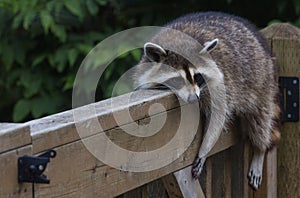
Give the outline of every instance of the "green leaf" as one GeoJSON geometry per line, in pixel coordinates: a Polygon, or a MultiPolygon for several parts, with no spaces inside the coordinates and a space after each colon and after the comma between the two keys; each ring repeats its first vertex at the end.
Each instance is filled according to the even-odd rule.
{"type": "Polygon", "coordinates": [[[41,79],[34,79],[36,80],[31,80],[31,81],[25,89],[24,92],[24,96],[25,98],[29,98],[33,96],[39,92],[41,87],[41,79]]]}
{"type": "Polygon", "coordinates": [[[67,64],[68,56],[68,48],[67,50],[66,46],[63,46],[56,50],[56,51],[54,55],[55,67],[58,72],[62,72],[65,68],[67,64]]]}
{"type": "Polygon", "coordinates": [[[48,63],[49,61],[50,66],[54,67],[55,65],[54,55],[52,54],[48,54],[47,57],[48,63]]]}
{"type": "Polygon", "coordinates": [[[94,0],[97,1],[98,4],[102,6],[103,6],[107,4],[109,0],[94,0]]]}
{"type": "Polygon", "coordinates": [[[105,71],[103,75],[104,76],[104,80],[107,81],[108,81],[111,76],[112,76],[113,72],[113,67],[108,67],[105,71]]]}
{"type": "Polygon", "coordinates": [[[46,97],[37,97],[39,98],[34,98],[32,101],[32,111],[31,109],[33,117],[36,118],[40,117],[48,112],[48,109],[51,108],[52,105],[50,100],[46,97]]]}
{"type": "Polygon", "coordinates": [[[22,42],[19,38],[15,38],[11,45],[13,47],[14,57],[15,61],[21,65],[25,65],[25,60],[26,56],[25,53],[26,55],[26,50],[29,50],[24,47],[23,40],[22,42]]]}
{"type": "Polygon", "coordinates": [[[300,14],[300,2],[298,0],[294,0],[294,5],[296,14],[299,16],[300,14]]]}
{"type": "Polygon", "coordinates": [[[53,34],[60,39],[60,41],[64,43],[66,40],[67,36],[66,31],[64,27],[65,26],[59,25],[57,25],[53,23],[51,23],[50,28],[53,34]]]}
{"type": "Polygon", "coordinates": [[[37,15],[36,13],[30,10],[31,11],[28,11],[24,18],[23,24],[23,28],[26,30],[30,29],[29,28],[29,27],[33,21],[34,19],[37,15]]]}
{"type": "Polygon", "coordinates": [[[76,44],[76,48],[81,52],[84,54],[88,54],[92,49],[93,47],[91,45],[85,44],[76,44]]]}
{"type": "Polygon", "coordinates": [[[68,60],[70,65],[73,66],[77,58],[79,53],[77,49],[75,48],[74,48],[68,51],[68,60]]]}
{"type": "Polygon", "coordinates": [[[140,60],[141,56],[141,50],[137,49],[135,50],[133,50],[130,52],[134,59],[135,60],[137,61],[140,60]]]}
{"type": "Polygon", "coordinates": [[[30,112],[30,102],[28,100],[22,99],[18,101],[15,105],[13,111],[13,121],[15,122],[19,122],[25,119],[26,117],[30,112]]]}
{"type": "Polygon", "coordinates": [[[51,114],[56,112],[59,111],[59,106],[61,106],[63,102],[62,96],[58,95],[44,95],[46,96],[42,96],[34,98],[31,102],[32,102],[31,108],[31,112],[34,118],[38,118],[44,115],[51,114]]]}
{"type": "Polygon", "coordinates": [[[63,91],[65,91],[73,88],[74,81],[75,79],[75,75],[69,75],[65,80],[65,85],[64,83],[63,91]]]}
{"type": "Polygon", "coordinates": [[[87,0],[86,3],[89,13],[94,16],[98,13],[99,9],[97,4],[92,0],[87,0]]]}
{"type": "Polygon", "coordinates": [[[39,64],[46,59],[47,55],[45,54],[40,54],[36,56],[32,63],[32,67],[34,67],[39,64]]]}
{"type": "Polygon", "coordinates": [[[14,58],[14,50],[11,45],[8,45],[3,43],[2,45],[3,49],[6,49],[2,51],[2,58],[3,62],[5,65],[6,70],[9,71],[11,68],[13,64],[14,58]]]}
{"type": "Polygon", "coordinates": [[[24,96],[25,98],[29,98],[33,96],[34,95],[39,92],[41,85],[42,80],[39,76],[39,74],[37,77],[37,74],[33,74],[27,70],[26,70],[21,73],[19,84],[23,86],[24,88],[24,96]]]}
{"type": "Polygon", "coordinates": [[[73,14],[76,16],[77,16],[81,19],[83,19],[84,15],[84,11],[83,7],[81,3],[81,1],[77,0],[65,0],[65,5],[68,10],[73,14]]]}
{"type": "Polygon", "coordinates": [[[45,33],[48,34],[48,31],[52,23],[53,23],[53,19],[49,12],[45,10],[43,10],[40,12],[41,22],[45,33]]]}
{"type": "Polygon", "coordinates": [[[22,14],[18,14],[17,16],[16,14],[16,18],[15,16],[12,23],[12,28],[15,29],[19,28],[19,27],[22,22],[24,18],[24,15],[22,14]]]}

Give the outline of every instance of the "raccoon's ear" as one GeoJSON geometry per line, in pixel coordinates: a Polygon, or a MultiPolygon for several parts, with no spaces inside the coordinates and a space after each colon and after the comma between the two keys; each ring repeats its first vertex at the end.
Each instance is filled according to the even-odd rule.
{"type": "Polygon", "coordinates": [[[215,39],[204,43],[204,47],[200,52],[200,54],[208,52],[211,52],[217,45],[219,41],[217,38],[215,39]]]}
{"type": "Polygon", "coordinates": [[[144,53],[151,61],[158,62],[162,59],[160,58],[167,55],[167,54],[165,50],[160,46],[156,44],[149,42],[148,42],[144,44],[144,53]]]}

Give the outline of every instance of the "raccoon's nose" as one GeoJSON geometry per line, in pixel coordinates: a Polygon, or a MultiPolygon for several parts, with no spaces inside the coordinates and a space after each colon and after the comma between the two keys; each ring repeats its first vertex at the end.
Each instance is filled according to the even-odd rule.
{"type": "Polygon", "coordinates": [[[188,102],[191,103],[198,101],[199,99],[197,95],[191,94],[193,95],[189,95],[188,98],[188,102]]]}

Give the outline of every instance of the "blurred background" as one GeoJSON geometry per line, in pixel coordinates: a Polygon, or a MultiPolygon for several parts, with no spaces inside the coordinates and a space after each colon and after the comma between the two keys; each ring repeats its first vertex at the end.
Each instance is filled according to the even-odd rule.
{"type": "MultiPolygon", "coordinates": [[[[263,28],[275,22],[288,22],[299,27],[300,23],[300,0],[294,0],[186,0],[175,0],[171,1],[161,0],[32,0],[0,0],[0,113],[0,122],[22,122],[69,109],[72,105],[72,88],[76,73],[82,61],[89,51],[98,43],[109,36],[120,31],[137,26],[161,25],[175,18],[187,13],[201,11],[221,11],[244,17],[251,21],[259,28],[263,28]]],[[[97,101],[110,97],[114,84],[125,71],[136,64],[141,54],[140,50],[135,50],[120,57],[110,65],[100,79],[96,94],[97,101]]]]}

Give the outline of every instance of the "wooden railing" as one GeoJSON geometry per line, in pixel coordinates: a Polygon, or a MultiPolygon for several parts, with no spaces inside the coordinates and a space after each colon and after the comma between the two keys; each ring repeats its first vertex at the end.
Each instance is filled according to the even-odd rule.
{"type": "MultiPolygon", "coordinates": [[[[124,148],[135,151],[147,151],[152,150],[167,143],[176,129],[175,121],[180,120],[180,112],[181,106],[173,93],[162,91],[147,90],[127,94],[92,104],[96,111],[95,117],[87,118],[81,126],[89,128],[89,135],[79,135],[75,123],[72,110],[67,111],[21,124],[0,124],[0,197],[32,197],[32,187],[30,183],[18,183],[17,158],[24,155],[37,155],[49,149],[54,149],[58,155],[50,162],[44,174],[51,180],[50,184],[35,184],[35,197],[102,197],[127,196],[122,194],[128,192],[130,197],[151,197],[152,192],[159,189],[167,192],[163,197],[177,197],[277,197],[277,149],[273,150],[267,154],[264,166],[263,181],[261,188],[255,192],[248,186],[247,173],[251,155],[251,149],[247,142],[238,137],[240,127],[238,121],[227,131],[223,133],[211,152],[199,181],[192,181],[190,175],[190,166],[201,144],[202,130],[201,124],[192,143],[185,152],[174,161],[168,165],[156,170],[136,173],[115,169],[105,164],[93,156],[85,146],[84,141],[96,140],[99,136],[104,134],[112,141],[124,148]],[[121,113],[129,110],[131,119],[123,119],[121,124],[128,127],[134,126],[136,122],[143,123],[148,123],[150,119],[160,119],[167,115],[164,127],[156,134],[150,137],[136,137],[126,134],[113,117],[113,113],[117,112],[121,113]],[[153,103],[158,103],[165,107],[165,111],[153,110],[149,113],[148,109],[153,103]],[[160,182],[164,187],[154,189],[148,186],[155,185],[152,181],[160,182]],[[101,124],[102,129],[94,128],[92,123],[96,120],[101,124]],[[124,103],[130,94],[131,102],[124,103]]],[[[278,56],[280,74],[299,76],[299,68],[296,73],[284,68],[286,61],[284,48],[289,47],[285,45],[288,39],[296,39],[298,45],[294,47],[299,50],[299,30],[287,24],[281,24],[272,26],[262,31],[266,36],[272,47],[273,52],[278,56]],[[297,31],[297,38],[290,36],[290,29],[297,31]],[[284,38],[275,37],[280,33],[284,38]]],[[[299,123],[292,125],[286,124],[283,129],[290,129],[294,127],[295,134],[299,123]]],[[[300,64],[299,60],[293,63],[295,67],[300,64]]],[[[279,158],[289,158],[279,155],[279,158]]],[[[281,165],[285,161],[280,161],[281,165]]]]}

